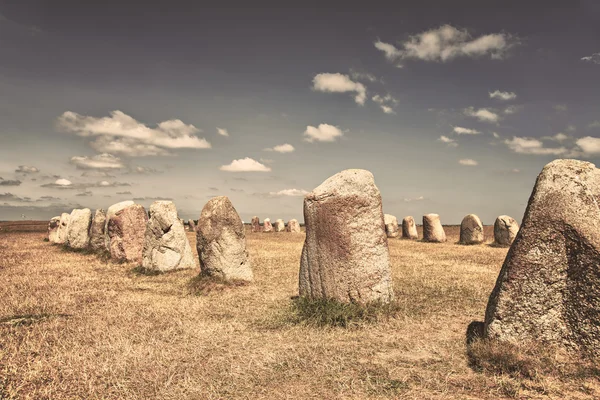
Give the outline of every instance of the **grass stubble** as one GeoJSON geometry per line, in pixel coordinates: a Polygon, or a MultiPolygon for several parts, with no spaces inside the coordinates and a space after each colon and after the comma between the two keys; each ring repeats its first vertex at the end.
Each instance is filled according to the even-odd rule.
{"type": "MultiPolygon", "coordinates": [[[[106,257],[82,252],[69,252],[43,241],[42,232],[0,232],[0,399],[123,399],[292,399],[439,399],[568,398],[591,399],[600,397],[600,388],[595,370],[585,368],[545,348],[492,343],[477,337],[467,346],[464,333],[471,322],[482,319],[485,307],[507,249],[482,246],[457,246],[458,228],[448,227],[448,243],[432,244],[394,239],[389,241],[396,301],[388,306],[375,305],[365,308],[297,298],[297,276],[304,235],[284,233],[246,234],[256,281],[245,285],[198,277],[198,269],[161,274],[146,274],[134,265],[112,263],[106,257]]],[[[491,227],[486,227],[487,238],[491,238],[491,227]]]]}

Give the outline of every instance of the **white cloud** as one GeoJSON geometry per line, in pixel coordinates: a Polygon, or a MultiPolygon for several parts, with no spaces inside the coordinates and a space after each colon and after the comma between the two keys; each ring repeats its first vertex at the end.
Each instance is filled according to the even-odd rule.
{"type": "Polygon", "coordinates": [[[545,138],[553,141],[562,142],[570,138],[569,136],[561,132],[555,135],[550,137],[547,137],[545,138]]]}
{"type": "Polygon", "coordinates": [[[39,171],[39,169],[33,166],[19,165],[17,169],[15,171],[16,173],[31,174],[38,173],[39,171]]]}
{"type": "Polygon", "coordinates": [[[580,59],[583,61],[591,62],[596,64],[600,64],[600,53],[595,53],[591,55],[583,57],[580,59]]]}
{"type": "Polygon", "coordinates": [[[482,122],[486,122],[497,123],[500,119],[498,114],[486,108],[483,108],[476,110],[472,107],[464,109],[464,114],[468,116],[476,118],[482,122]]]}
{"type": "Polygon", "coordinates": [[[311,143],[315,141],[324,142],[334,142],[338,138],[343,136],[343,133],[338,127],[327,124],[320,124],[318,127],[308,126],[305,132],[304,131],[305,140],[311,143]]]}
{"type": "Polygon", "coordinates": [[[83,170],[92,169],[106,170],[115,169],[120,169],[125,166],[119,158],[107,153],[103,153],[92,157],[82,156],[75,156],[70,159],[70,163],[76,166],[77,169],[85,169],[83,170]]]}
{"type": "Polygon", "coordinates": [[[272,151],[282,153],[290,153],[294,151],[296,149],[290,144],[284,144],[275,146],[272,148],[265,148],[264,151],[272,151]]]}
{"type": "Polygon", "coordinates": [[[201,131],[193,125],[188,125],[177,119],[164,121],[157,124],[157,128],[150,128],[119,110],[111,112],[109,117],[98,118],[89,116],[84,116],[68,110],[57,119],[57,127],[67,132],[75,133],[79,136],[88,137],[99,136],[96,140],[89,144],[96,150],[105,153],[116,153],[132,156],[168,155],[170,149],[205,149],[211,147],[210,143],[194,134],[201,131]]]}
{"type": "Polygon", "coordinates": [[[520,111],[523,107],[524,106],[512,105],[511,105],[507,107],[503,110],[504,114],[508,114],[509,115],[514,114],[520,111]]]}
{"type": "Polygon", "coordinates": [[[460,57],[473,57],[488,56],[493,59],[500,59],[504,57],[509,49],[518,43],[518,39],[508,34],[502,33],[489,34],[474,38],[465,30],[458,29],[449,25],[444,25],[436,29],[432,29],[412,36],[401,44],[399,49],[393,45],[379,40],[374,43],[375,47],[384,53],[386,58],[391,61],[408,60],[412,59],[425,61],[444,62],[460,57]]]}
{"type": "Polygon", "coordinates": [[[576,145],[587,155],[593,155],[600,154],[600,138],[592,137],[588,136],[576,140],[576,145]]]}
{"type": "Polygon", "coordinates": [[[544,155],[558,155],[566,153],[567,149],[563,147],[557,148],[545,148],[542,141],[534,138],[520,137],[514,137],[503,142],[513,151],[517,153],[523,154],[544,155]]]}
{"type": "Polygon", "coordinates": [[[453,130],[456,133],[460,135],[466,134],[467,135],[476,135],[481,133],[481,132],[474,129],[472,129],[461,127],[456,126],[453,130]]]}
{"type": "Polygon", "coordinates": [[[419,196],[415,198],[404,198],[403,201],[406,202],[421,201],[425,200],[424,196],[419,196]]]}
{"type": "Polygon", "coordinates": [[[305,196],[308,192],[308,191],[300,189],[286,189],[276,192],[270,192],[269,194],[272,196],[281,196],[298,197],[305,196]]]}
{"type": "Polygon", "coordinates": [[[501,138],[500,137],[500,135],[496,132],[492,132],[493,137],[497,139],[501,138]]]}
{"type": "Polygon", "coordinates": [[[384,105],[382,105],[380,106],[384,113],[389,114],[396,114],[396,113],[391,107],[384,105]]]}
{"type": "Polygon", "coordinates": [[[382,96],[377,94],[371,98],[374,102],[378,103],[383,112],[387,114],[394,114],[396,113],[392,107],[390,106],[397,104],[398,102],[399,101],[389,94],[385,95],[387,96],[382,96]]]}
{"type": "Polygon", "coordinates": [[[502,92],[498,90],[497,90],[493,92],[489,92],[489,97],[505,101],[512,100],[516,99],[517,95],[513,92],[502,92]]]}
{"type": "Polygon", "coordinates": [[[478,164],[479,163],[475,160],[471,159],[462,159],[458,161],[459,163],[460,164],[464,166],[477,166],[478,164]]]}
{"type": "Polygon", "coordinates": [[[267,172],[271,171],[271,168],[266,166],[255,160],[251,158],[247,157],[242,159],[233,160],[230,164],[221,166],[219,170],[230,172],[267,172]]]}
{"type": "Polygon", "coordinates": [[[443,135],[437,140],[447,144],[449,145],[447,146],[455,147],[459,146],[458,145],[455,140],[446,136],[443,135]]]}
{"type": "Polygon", "coordinates": [[[376,76],[370,73],[354,71],[355,70],[350,70],[350,74],[352,78],[352,79],[373,82],[378,82],[379,80],[376,76]]]}
{"type": "Polygon", "coordinates": [[[364,105],[366,98],[366,89],[364,85],[358,82],[352,81],[349,76],[338,73],[322,73],[316,75],[313,79],[313,90],[331,93],[337,93],[356,92],[355,102],[361,105],[364,105]]]}
{"type": "Polygon", "coordinates": [[[54,183],[55,185],[60,186],[71,186],[72,184],[73,183],[69,180],[61,178],[62,179],[57,179],[54,183]]]}
{"type": "Polygon", "coordinates": [[[229,133],[227,129],[223,129],[218,127],[216,128],[218,133],[218,134],[222,136],[229,137],[229,133]]]}

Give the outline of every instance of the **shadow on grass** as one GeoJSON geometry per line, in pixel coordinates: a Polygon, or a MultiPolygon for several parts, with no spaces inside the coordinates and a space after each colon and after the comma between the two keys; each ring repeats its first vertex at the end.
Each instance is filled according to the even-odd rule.
{"type": "Polygon", "coordinates": [[[249,285],[249,281],[231,279],[233,280],[228,280],[220,276],[203,274],[201,274],[191,279],[190,280],[187,285],[188,290],[188,294],[196,296],[206,295],[212,292],[219,292],[249,285]]]}
{"type": "Polygon", "coordinates": [[[15,327],[20,326],[28,326],[38,322],[53,318],[62,317],[66,318],[72,316],[69,314],[52,314],[42,313],[40,314],[31,314],[15,315],[3,318],[0,318],[0,325],[7,325],[15,327]]]}
{"type": "Polygon", "coordinates": [[[164,274],[164,272],[160,271],[147,269],[140,265],[131,269],[130,271],[132,274],[144,276],[155,276],[164,274]]]}

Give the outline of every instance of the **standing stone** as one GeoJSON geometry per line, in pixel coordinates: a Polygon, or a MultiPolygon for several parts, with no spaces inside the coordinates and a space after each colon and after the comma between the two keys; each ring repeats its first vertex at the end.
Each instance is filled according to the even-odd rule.
{"type": "Polygon", "coordinates": [[[398,222],[396,217],[392,215],[388,214],[385,214],[384,216],[385,230],[388,238],[395,238],[399,236],[398,222]]]}
{"type": "Polygon", "coordinates": [[[332,299],[343,302],[354,302],[364,304],[372,302],[390,302],[393,298],[389,251],[386,237],[380,192],[375,184],[373,176],[368,170],[352,169],[343,171],[329,178],[304,198],[304,216],[306,231],[306,236],[300,264],[299,287],[300,296],[315,298],[332,299]]]}
{"type": "Polygon", "coordinates": [[[301,233],[301,229],[299,223],[296,219],[290,219],[286,227],[286,231],[288,232],[295,233],[301,233]]]}
{"type": "Polygon", "coordinates": [[[102,209],[97,209],[94,214],[90,228],[89,232],[90,240],[90,247],[93,251],[98,252],[105,250],[105,238],[106,212],[102,209]]]}
{"type": "Polygon", "coordinates": [[[428,214],[423,216],[423,240],[427,242],[433,242],[440,243],[446,241],[446,235],[441,223],[440,219],[438,214],[428,214]]]}
{"type": "Polygon", "coordinates": [[[60,224],[60,216],[57,216],[52,218],[49,222],[48,229],[48,239],[50,243],[57,243],[58,237],[58,231],[60,224]]]}
{"type": "Polygon", "coordinates": [[[484,234],[482,222],[478,216],[474,214],[469,214],[463,218],[461,223],[460,234],[460,238],[459,242],[466,245],[479,244],[483,243],[484,239],[484,234]]]}
{"type": "Polygon", "coordinates": [[[88,208],[83,209],[75,209],[71,212],[69,225],[67,231],[67,244],[70,248],[77,249],[84,249],[88,247],[90,239],[89,235],[89,231],[92,220],[91,210],[88,208]]]}
{"type": "Polygon", "coordinates": [[[268,233],[273,232],[273,227],[271,223],[269,218],[267,218],[264,220],[263,227],[263,232],[268,233]]]}
{"type": "Polygon", "coordinates": [[[108,232],[108,225],[110,218],[116,214],[119,211],[127,207],[136,204],[132,201],[124,201],[111,205],[106,212],[106,221],[104,230],[105,232],[105,247],[108,252],[110,252],[110,238],[108,232]]]}
{"type": "Polygon", "coordinates": [[[181,222],[177,215],[177,210],[173,202],[169,201],[155,201],[150,207],[150,217],[146,226],[143,254],[142,267],[147,270],[164,272],[181,269],[194,268],[195,264],[191,247],[187,238],[184,225],[181,222]]]}
{"type": "Polygon", "coordinates": [[[402,224],[402,237],[405,239],[417,240],[418,238],[418,234],[415,221],[413,217],[412,216],[408,216],[403,219],[402,224]]]}
{"type": "Polygon", "coordinates": [[[254,233],[261,232],[261,228],[260,221],[259,217],[255,216],[253,216],[251,222],[252,232],[254,233]]]}
{"type": "Polygon", "coordinates": [[[124,207],[115,212],[109,218],[107,214],[107,230],[109,238],[111,258],[117,261],[125,261],[140,264],[142,259],[146,227],[148,216],[143,206],[136,204],[132,204],[124,207]]]}
{"type": "Polygon", "coordinates": [[[487,305],[484,330],[487,337],[512,342],[532,342],[554,345],[566,350],[573,350],[596,357],[600,356],[600,210],[598,204],[600,197],[600,170],[590,163],[576,160],[555,160],[545,166],[538,177],[526,209],[521,228],[508,253],[487,305]]]}
{"type": "Polygon", "coordinates": [[[70,219],[70,214],[68,213],[62,213],[60,219],[60,223],[57,231],[56,242],[58,244],[65,244],[67,241],[67,235],[68,227],[70,219]]]}
{"type": "Polygon", "coordinates": [[[281,232],[285,230],[285,224],[283,220],[281,219],[277,219],[273,225],[274,232],[281,232]]]}
{"type": "Polygon", "coordinates": [[[189,231],[194,232],[196,231],[196,225],[193,219],[189,219],[188,222],[189,231]]]}
{"type": "Polygon", "coordinates": [[[229,199],[225,196],[211,198],[204,207],[198,220],[197,233],[197,249],[200,262],[201,274],[218,276],[227,280],[233,279],[249,281],[253,281],[253,274],[249,257],[246,246],[245,230],[241,219],[229,199]]]}
{"type": "Polygon", "coordinates": [[[494,237],[495,241],[494,244],[500,246],[510,246],[513,242],[516,237],[519,230],[519,226],[517,222],[511,217],[506,215],[502,215],[497,218],[494,225],[494,237]]]}

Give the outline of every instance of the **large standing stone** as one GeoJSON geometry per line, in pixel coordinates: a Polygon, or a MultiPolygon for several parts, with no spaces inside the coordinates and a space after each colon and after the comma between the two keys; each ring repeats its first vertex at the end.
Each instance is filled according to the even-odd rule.
{"type": "Polygon", "coordinates": [[[225,195],[210,199],[204,207],[198,220],[197,233],[197,248],[202,274],[219,276],[225,279],[245,280],[249,281],[253,280],[253,274],[249,257],[246,247],[245,230],[241,219],[229,199],[225,195]]]}
{"type": "Polygon", "coordinates": [[[414,240],[418,239],[418,234],[416,224],[414,219],[412,216],[408,216],[403,219],[402,224],[402,237],[405,239],[409,239],[414,240]]]}
{"type": "Polygon", "coordinates": [[[136,204],[132,201],[124,201],[112,205],[109,207],[106,213],[105,234],[105,246],[106,250],[110,252],[110,238],[108,232],[108,225],[110,218],[116,214],[119,211],[127,207],[136,204]]]}
{"type": "Polygon", "coordinates": [[[67,235],[68,227],[70,219],[70,214],[68,213],[62,213],[60,219],[60,223],[57,232],[57,237],[56,235],[57,240],[56,243],[59,244],[65,244],[67,241],[67,235]]]}
{"type": "Polygon", "coordinates": [[[196,231],[196,225],[193,219],[189,219],[188,222],[189,231],[194,232],[196,231]]]}
{"type": "Polygon", "coordinates": [[[343,171],[329,178],[304,198],[304,215],[306,234],[300,265],[299,284],[300,295],[315,298],[325,298],[345,302],[367,303],[372,302],[390,302],[393,298],[393,293],[390,266],[390,258],[384,224],[381,195],[370,172],[365,170],[353,169],[343,171]]]}
{"type": "Polygon", "coordinates": [[[273,227],[271,223],[269,218],[266,218],[263,223],[263,232],[268,233],[273,232],[273,227]]]}
{"type": "Polygon", "coordinates": [[[251,222],[252,232],[254,233],[261,232],[262,228],[261,230],[260,220],[259,217],[255,216],[253,216],[251,222]]]}
{"type": "Polygon", "coordinates": [[[146,226],[143,254],[142,267],[147,270],[164,272],[174,270],[190,268],[195,268],[195,263],[191,247],[187,238],[184,225],[181,222],[177,215],[177,210],[173,202],[169,201],[155,201],[150,207],[150,217],[146,226]]]}
{"type": "Polygon", "coordinates": [[[301,229],[299,223],[296,219],[290,219],[287,224],[286,229],[287,232],[296,233],[301,233],[301,229]]]}
{"type": "Polygon", "coordinates": [[[488,302],[485,319],[485,333],[487,337],[514,342],[533,342],[555,345],[561,348],[579,351],[596,357],[600,356],[600,210],[598,204],[600,200],[600,171],[591,163],[574,160],[555,160],[545,166],[538,177],[526,209],[521,228],[508,253],[488,302]]]}
{"type": "Polygon", "coordinates": [[[474,214],[469,214],[463,218],[461,223],[460,234],[460,238],[459,242],[466,245],[479,244],[483,243],[484,239],[484,234],[482,222],[478,216],[474,214]]]}
{"type": "Polygon", "coordinates": [[[494,244],[500,246],[510,246],[513,242],[519,230],[519,226],[517,222],[511,217],[506,215],[502,215],[497,218],[494,225],[494,244]]]}
{"type": "Polygon", "coordinates": [[[88,208],[83,209],[75,209],[71,212],[69,225],[67,231],[67,244],[70,248],[77,249],[84,249],[88,247],[90,239],[89,235],[89,231],[92,220],[91,210],[88,208]]]}
{"type": "Polygon", "coordinates": [[[140,264],[142,261],[142,253],[144,245],[146,226],[148,216],[143,206],[136,204],[132,204],[124,207],[115,212],[109,218],[107,214],[107,230],[109,238],[111,258],[117,261],[126,261],[140,264]]]}
{"type": "Polygon", "coordinates": [[[427,242],[437,242],[437,243],[446,241],[446,235],[441,223],[440,218],[438,214],[428,214],[423,216],[423,240],[427,242]]]}
{"type": "Polygon", "coordinates": [[[94,214],[90,228],[89,232],[90,240],[90,247],[93,251],[98,252],[105,250],[105,240],[106,212],[102,209],[97,209],[94,214]]]}
{"type": "Polygon", "coordinates": [[[285,224],[283,220],[281,219],[277,219],[273,225],[273,228],[275,232],[281,232],[285,230],[285,224]]]}
{"type": "Polygon", "coordinates": [[[398,222],[396,217],[392,215],[388,214],[385,214],[384,216],[385,230],[388,238],[395,238],[399,236],[398,222]]]}
{"type": "Polygon", "coordinates": [[[48,239],[50,243],[57,243],[58,237],[58,231],[60,224],[60,216],[56,216],[56,217],[51,218],[48,225],[48,239]]]}

